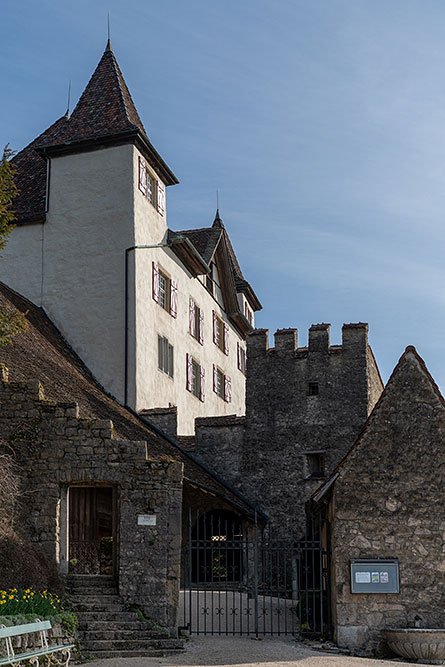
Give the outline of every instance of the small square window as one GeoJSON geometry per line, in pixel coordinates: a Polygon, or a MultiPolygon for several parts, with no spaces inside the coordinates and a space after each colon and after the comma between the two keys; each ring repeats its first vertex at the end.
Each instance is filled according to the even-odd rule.
{"type": "Polygon", "coordinates": [[[315,396],[319,394],[319,383],[317,382],[309,382],[308,387],[308,395],[311,396],[315,396]]]}
{"type": "Polygon", "coordinates": [[[325,468],[325,452],[318,451],[316,452],[304,452],[305,462],[305,475],[306,479],[317,479],[324,478],[326,473],[325,468]]]}

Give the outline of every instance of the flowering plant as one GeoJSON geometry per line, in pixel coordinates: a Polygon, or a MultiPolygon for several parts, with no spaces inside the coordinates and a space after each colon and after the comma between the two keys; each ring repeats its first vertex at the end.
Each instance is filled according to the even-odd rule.
{"type": "Polygon", "coordinates": [[[16,588],[12,588],[5,590],[0,590],[0,616],[14,616],[24,614],[35,614],[38,616],[47,617],[59,614],[63,608],[60,598],[46,590],[39,592],[35,591],[31,588],[20,590],[16,588]]]}

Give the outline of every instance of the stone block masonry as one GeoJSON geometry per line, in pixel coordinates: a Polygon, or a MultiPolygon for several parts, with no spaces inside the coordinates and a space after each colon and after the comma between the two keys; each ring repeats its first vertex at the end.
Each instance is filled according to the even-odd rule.
{"type": "Polygon", "coordinates": [[[16,526],[44,549],[58,564],[62,572],[67,572],[69,555],[67,489],[78,486],[106,486],[115,488],[116,506],[115,510],[117,553],[117,576],[120,596],[127,603],[139,606],[147,617],[168,628],[173,633],[177,632],[176,616],[178,603],[180,570],[180,536],[182,501],[182,465],[172,460],[150,460],[145,441],[114,440],[112,421],[79,418],[77,403],[52,402],[45,399],[42,385],[37,382],[8,382],[7,372],[5,368],[0,385],[0,425],[3,441],[9,451],[13,451],[16,462],[21,471],[22,485],[21,507],[16,526]],[[140,514],[156,514],[156,525],[137,525],[140,514]]]}
{"type": "Polygon", "coordinates": [[[410,627],[445,628],[445,516],[444,493],[445,465],[445,403],[422,361],[413,348],[407,348],[360,438],[340,469],[331,500],[334,617],[337,643],[359,652],[380,652],[386,648],[382,632],[384,628],[410,627]],[[398,559],[400,571],[400,593],[367,593],[353,594],[350,589],[350,559],[398,559]]]}
{"type": "Polygon", "coordinates": [[[351,447],[381,393],[383,386],[368,340],[368,325],[364,323],[344,324],[342,331],[342,345],[330,345],[330,325],[324,323],[310,326],[308,347],[298,347],[297,329],[282,329],[275,332],[275,348],[268,349],[268,330],[258,329],[247,336],[246,418],[200,419],[196,421],[196,454],[270,515],[270,528],[276,537],[297,538],[303,533],[305,521],[305,502],[351,447]]]}

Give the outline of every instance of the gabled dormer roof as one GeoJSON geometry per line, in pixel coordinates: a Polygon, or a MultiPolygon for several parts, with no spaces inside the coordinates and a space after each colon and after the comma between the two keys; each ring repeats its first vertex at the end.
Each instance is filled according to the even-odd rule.
{"type": "Polygon", "coordinates": [[[109,42],[95,70],[71,115],[66,114],[52,125],[13,158],[13,162],[17,169],[16,181],[19,189],[19,194],[13,205],[16,215],[16,224],[28,224],[32,222],[43,222],[45,217],[46,169],[46,157],[50,156],[82,152],[125,143],[134,143],[139,149],[162,181],[167,185],[177,184],[178,180],[150,142],[109,42]]]}
{"type": "Polygon", "coordinates": [[[241,311],[237,295],[238,291],[245,294],[253,310],[260,310],[262,306],[250,285],[244,278],[228,235],[218,210],[215,219],[211,227],[168,232],[168,242],[171,248],[186,266],[193,276],[202,275],[209,273],[212,261],[216,264],[220,279],[225,311],[239,331],[244,334],[251,330],[251,325],[241,311]]]}

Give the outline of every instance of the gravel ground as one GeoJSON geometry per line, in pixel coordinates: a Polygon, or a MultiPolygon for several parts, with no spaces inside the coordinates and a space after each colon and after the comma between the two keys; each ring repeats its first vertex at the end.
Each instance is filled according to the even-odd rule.
{"type": "Polygon", "coordinates": [[[258,639],[247,637],[213,637],[194,637],[186,643],[185,651],[181,654],[163,658],[116,658],[96,660],[81,664],[88,664],[92,667],[153,667],[157,666],[170,667],[184,666],[191,667],[195,666],[218,667],[241,665],[246,667],[398,667],[413,664],[397,660],[393,661],[361,658],[325,653],[311,649],[297,642],[291,638],[270,638],[258,639]]]}

